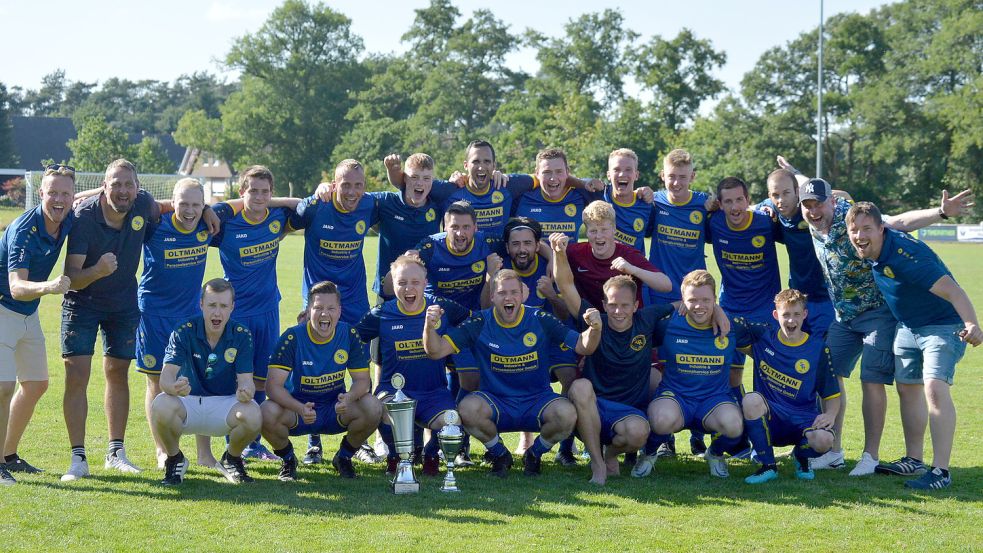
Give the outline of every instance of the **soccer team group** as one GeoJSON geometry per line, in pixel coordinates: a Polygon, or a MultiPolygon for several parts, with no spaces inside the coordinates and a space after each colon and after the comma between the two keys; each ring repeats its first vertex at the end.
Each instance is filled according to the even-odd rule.
{"type": "Polygon", "coordinates": [[[628,148],[610,153],[606,181],[572,177],[562,150],[546,149],[537,154],[534,175],[498,173],[493,145],[475,140],[465,150],[464,172],[434,181],[434,161],[424,153],[384,161],[394,192],[365,193],[365,168],[354,159],[340,162],[331,180],[306,199],[272,197],[274,177],[264,166],[249,167],[239,174],[239,199],[208,206],[198,180],[179,180],[170,200],[158,201],[140,187],[135,166],[123,159],[109,164],[102,187],[75,197],[75,169],[58,163],[45,168],[38,206],[15,219],[0,240],[4,277],[0,283],[0,484],[15,484],[14,475],[40,471],[18,455],[18,447],[48,380],[45,341],[37,314],[41,295],[63,295],[60,340],[66,375],[63,409],[72,451],[64,482],[90,475],[85,445],[87,390],[97,333],[102,336],[109,441],[105,469],[139,473],[124,451],[130,362],[147,377],[145,408],[166,485],[182,484],[190,461],[179,448],[181,435],[196,434],[197,460],[235,483],[251,481],[243,457],[280,461],[279,479],[296,480],[298,465],[322,462],[321,434],[344,434],[331,463],[342,477],[355,478],[354,460],[377,430],[392,474],[398,459],[384,402],[395,395],[394,374],[404,375],[403,393],[417,401],[414,439],[424,475],[439,474],[438,436],[448,411],[457,410],[468,437],[456,463],[470,465],[470,438],[482,442],[491,474],[505,478],[515,461],[499,434],[522,431],[518,450],[526,476],[540,473],[543,456],[559,443],[556,463],[575,465],[574,435],[583,443],[595,485],[619,474],[621,454],[633,477],[648,477],[659,458],[675,455],[675,433],[689,429],[691,451],[704,457],[712,477],[728,477],[727,457],[751,456],[760,467],[744,480],[757,485],[779,477],[773,446],[790,446],[797,478],[846,465],[841,442],[846,400],[843,384],[858,363],[863,397],[864,449],[850,475],[889,474],[909,476],[906,487],[938,490],[952,483],[948,469],[956,417],[949,387],[967,344],[979,345],[983,338],[971,301],[936,254],[906,232],[961,214],[974,204],[970,192],[943,197],[941,206],[892,216],[795,170],[782,158],[767,179],[768,199],[752,206],[745,181],[728,176],[709,194],[692,190],[695,162],[683,149],[668,153],[659,172],[664,189],[637,186],[639,158],[628,148]],[[281,334],[276,258],[284,234],[304,229],[304,262],[284,278],[302,278],[303,313],[281,334]],[[894,462],[879,462],[888,384],[898,390],[906,454],[894,462]],[[378,231],[377,305],[370,308],[363,249],[366,232],[378,231]],[[203,282],[208,247],[217,247],[226,278],[203,282]],[[790,288],[781,287],[776,242],[788,248],[790,288]],[[710,243],[723,282],[706,271],[704,244],[710,243]],[[309,449],[299,462],[289,437],[308,436],[309,449]],[[753,392],[741,387],[746,356],[752,357],[753,392]],[[210,438],[225,435],[227,446],[220,460],[212,456],[210,438]],[[932,430],[932,465],[922,462],[926,425],[932,430]],[[49,278],[67,240],[64,275],[49,278]]]}

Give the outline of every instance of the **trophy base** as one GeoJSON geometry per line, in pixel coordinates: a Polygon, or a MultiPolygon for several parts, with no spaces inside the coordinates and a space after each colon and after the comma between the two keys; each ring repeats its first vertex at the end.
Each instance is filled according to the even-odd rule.
{"type": "Polygon", "coordinates": [[[441,487],[439,491],[444,492],[453,493],[460,492],[460,489],[455,486],[453,487],[441,487]]]}
{"type": "Polygon", "coordinates": [[[393,493],[397,495],[418,493],[420,489],[420,482],[392,482],[392,489],[393,493]]]}

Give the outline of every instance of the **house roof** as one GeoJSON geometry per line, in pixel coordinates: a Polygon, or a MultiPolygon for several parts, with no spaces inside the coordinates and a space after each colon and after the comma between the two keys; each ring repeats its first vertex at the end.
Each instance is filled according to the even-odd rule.
{"type": "Polygon", "coordinates": [[[11,116],[14,149],[19,159],[19,167],[28,170],[41,170],[41,161],[47,159],[52,159],[58,162],[67,162],[71,157],[71,153],[67,146],[68,140],[77,138],[77,132],[70,118],[60,117],[37,117],[11,116]]]}

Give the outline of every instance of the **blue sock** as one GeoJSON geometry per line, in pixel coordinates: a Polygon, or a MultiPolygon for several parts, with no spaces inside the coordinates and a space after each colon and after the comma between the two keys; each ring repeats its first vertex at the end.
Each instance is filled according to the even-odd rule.
{"type": "Polygon", "coordinates": [[[775,465],[775,460],[774,453],[764,416],[754,420],[745,420],[745,425],[746,431],[759,461],[764,465],[775,465]]]}
{"type": "Polygon", "coordinates": [[[738,445],[741,441],[741,437],[734,438],[730,438],[722,434],[721,434],[714,437],[708,449],[708,453],[714,456],[722,456],[727,451],[738,445]]]}
{"type": "Polygon", "coordinates": [[[311,434],[308,438],[308,446],[309,448],[313,447],[317,447],[321,448],[322,446],[321,436],[317,434],[311,434]]]}
{"type": "Polygon", "coordinates": [[[650,432],[647,439],[643,450],[646,455],[652,455],[656,454],[660,446],[664,443],[674,442],[674,435],[671,434],[667,435],[660,435],[650,432]]]}
{"type": "MultiPolygon", "coordinates": [[[[261,405],[266,399],[266,395],[265,391],[259,391],[257,390],[254,394],[254,400],[256,403],[261,405]]],[[[261,438],[261,434],[257,434],[256,438],[251,442],[250,446],[257,447],[261,446],[260,440],[261,438]]]]}
{"type": "Polygon", "coordinates": [[[501,441],[499,436],[497,434],[493,439],[488,442],[484,444],[486,448],[493,457],[499,457],[503,455],[508,454],[508,450],[501,441]]]}
{"type": "Polygon", "coordinates": [[[529,449],[532,455],[538,458],[547,452],[552,448],[554,444],[546,441],[540,434],[536,439],[532,445],[529,449]]]}
{"type": "Polygon", "coordinates": [[[804,435],[798,444],[793,449],[793,456],[796,460],[801,468],[805,470],[809,470],[809,459],[819,457],[821,454],[815,451],[808,443],[808,440],[804,435]]]}
{"type": "Polygon", "coordinates": [[[436,457],[438,453],[439,449],[438,431],[432,431],[431,436],[424,447],[424,457],[436,457]]]}
{"type": "Polygon", "coordinates": [[[424,432],[424,428],[414,425],[414,449],[420,449],[424,447],[423,440],[424,432]]]}
{"type": "Polygon", "coordinates": [[[567,453],[572,455],[574,442],[574,438],[571,434],[571,436],[561,441],[559,445],[559,452],[563,453],[567,453]]]}
{"type": "Polygon", "coordinates": [[[348,437],[346,436],[342,438],[338,452],[338,455],[343,458],[351,459],[356,452],[359,446],[354,446],[348,441],[348,437]]]}
{"type": "Polygon", "coordinates": [[[386,444],[388,452],[387,457],[390,458],[398,458],[398,454],[396,451],[394,437],[391,425],[385,424],[380,424],[378,428],[379,433],[384,443],[386,444]]]}

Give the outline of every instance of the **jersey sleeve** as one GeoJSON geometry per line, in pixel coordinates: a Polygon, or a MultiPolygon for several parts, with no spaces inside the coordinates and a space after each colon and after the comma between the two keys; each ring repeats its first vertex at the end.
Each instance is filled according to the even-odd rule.
{"type": "Polygon", "coordinates": [[[314,194],[301,200],[297,205],[295,210],[289,215],[288,222],[291,228],[297,230],[308,228],[317,210],[316,206],[319,200],[314,194]]]}
{"type": "Polygon", "coordinates": [[[471,349],[463,349],[458,353],[451,356],[452,361],[457,372],[471,372],[471,373],[479,371],[479,368],[471,349]]]}
{"type": "Polygon", "coordinates": [[[660,346],[664,343],[669,324],[671,317],[667,317],[659,320],[656,324],[652,336],[654,346],[660,346]]]}
{"type": "Polygon", "coordinates": [[[546,335],[552,344],[559,346],[565,346],[573,350],[576,346],[579,338],[579,334],[562,323],[554,316],[543,311],[537,311],[536,316],[546,335]]]}
{"type": "Polygon", "coordinates": [[[380,329],[381,319],[380,315],[381,307],[373,307],[369,312],[364,315],[356,325],[355,328],[362,340],[366,343],[378,337],[380,333],[380,329]]]}
{"type": "Polygon", "coordinates": [[[435,301],[442,309],[443,307],[446,316],[451,325],[456,326],[460,324],[470,317],[472,313],[469,309],[452,300],[436,296],[435,301]]]}
{"type": "Polygon", "coordinates": [[[87,255],[89,238],[92,234],[89,228],[91,218],[87,217],[82,217],[77,220],[68,235],[66,250],[68,255],[87,255]]]}
{"type": "Polygon", "coordinates": [[[509,179],[506,188],[514,197],[520,196],[532,190],[538,186],[537,180],[533,175],[525,174],[508,174],[509,179]]]}
{"type": "MultiPolygon", "coordinates": [[[[899,247],[899,251],[903,248],[906,254],[902,263],[891,265],[892,270],[896,273],[896,277],[927,291],[941,278],[949,274],[927,246],[919,247],[911,247],[907,244],[899,247]]],[[[903,258],[898,255],[899,261],[903,258]]]]}
{"type": "Polygon", "coordinates": [[[427,268],[429,272],[435,269],[431,265],[435,249],[434,240],[431,236],[426,236],[416,245],[415,249],[418,251],[421,260],[427,268]]]}
{"type": "MultiPolygon", "coordinates": [[[[235,330],[237,338],[237,352],[234,364],[236,374],[245,374],[254,373],[254,368],[253,364],[254,356],[254,347],[252,337],[249,330],[245,326],[237,325],[235,330]]],[[[255,380],[265,381],[267,377],[257,377],[254,375],[255,380]]]]}
{"type": "Polygon", "coordinates": [[[433,179],[432,186],[429,197],[435,203],[439,205],[444,206],[450,196],[458,189],[458,185],[445,180],[433,179]]]}
{"type": "Polygon", "coordinates": [[[273,350],[268,367],[271,369],[275,368],[290,372],[294,369],[297,341],[292,332],[288,331],[281,336],[273,350]]]}
{"type": "Polygon", "coordinates": [[[8,272],[20,269],[29,269],[31,258],[29,244],[33,234],[26,225],[21,225],[16,228],[12,228],[7,232],[15,232],[10,245],[7,249],[7,268],[8,272]]]}
{"type": "Polygon", "coordinates": [[[165,351],[163,360],[163,364],[171,364],[179,366],[183,366],[184,362],[188,357],[185,345],[183,339],[183,333],[182,329],[187,325],[182,325],[171,332],[165,351]]]}
{"type": "Polygon", "coordinates": [[[479,315],[474,315],[459,325],[451,328],[443,335],[443,339],[448,341],[454,350],[455,355],[471,347],[477,339],[484,324],[483,316],[479,315]]]}
{"type": "Polygon", "coordinates": [[[828,347],[824,346],[820,355],[819,366],[817,367],[816,386],[817,392],[823,400],[827,400],[835,398],[840,396],[841,390],[837,379],[832,372],[832,366],[830,352],[828,347]]]}
{"type": "Polygon", "coordinates": [[[355,328],[350,328],[349,333],[349,350],[348,371],[350,374],[364,372],[368,372],[369,366],[369,361],[365,346],[359,334],[355,328]]]}

